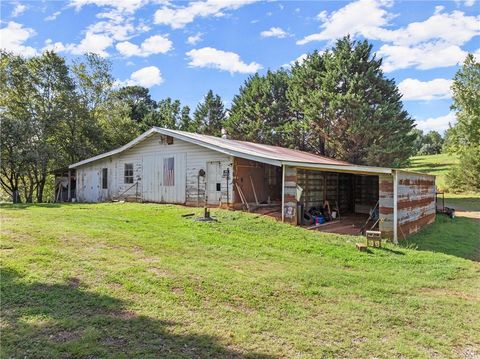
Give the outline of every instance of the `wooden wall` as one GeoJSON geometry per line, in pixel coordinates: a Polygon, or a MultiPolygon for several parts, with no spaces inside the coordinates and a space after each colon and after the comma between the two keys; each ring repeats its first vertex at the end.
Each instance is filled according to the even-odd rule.
{"type": "Polygon", "coordinates": [[[436,213],[435,198],[436,189],[435,184],[435,177],[430,175],[412,173],[408,172],[398,171],[398,200],[397,205],[398,211],[399,231],[398,235],[399,239],[403,237],[416,232],[426,225],[434,222],[436,213]]]}
{"type": "MultiPolygon", "coordinates": [[[[398,229],[397,236],[399,240],[418,231],[424,226],[434,221],[436,212],[435,203],[435,176],[398,171],[397,178],[397,197],[398,229]]],[[[394,180],[392,175],[380,175],[380,216],[381,217],[380,228],[383,236],[393,238],[394,184],[394,180]]]]}
{"type": "Polygon", "coordinates": [[[283,217],[285,222],[297,225],[297,201],[296,197],[297,191],[297,170],[295,167],[285,166],[284,173],[284,200],[283,217]]]}
{"type": "MultiPolygon", "coordinates": [[[[159,134],[155,134],[136,146],[120,154],[81,166],[77,170],[77,200],[83,202],[98,202],[110,200],[122,193],[132,184],[124,184],[124,163],[134,163],[134,181],[138,181],[138,190],[142,198],[147,194],[149,186],[144,183],[145,171],[158,171],[163,169],[145,167],[145,163],[153,163],[147,159],[157,156],[166,156],[185,155],[183,172],[186,178],[183,183],[185,195],[183,203],[190,205],[205,204],[206,177],[198,177],[199,169],[207,170],[207,161],[220,161],[223,170],[229,168],[232,174],[233,157],[187,142],[175,139],[173,144],[169,145],[164,142],[159,134]],[[108,168],[109,177],[108,190],[101,190],[101,168],[108,168]]],[[[226,200],[227,185],[231,203],[233,186],[224,179],[221,186],[222,196],[226,200]]],[[[127,194],[135,195],[135,187],[127,192],[127,194]]],[[[182,185],[180,181],[177,185],[182,185]]]]}

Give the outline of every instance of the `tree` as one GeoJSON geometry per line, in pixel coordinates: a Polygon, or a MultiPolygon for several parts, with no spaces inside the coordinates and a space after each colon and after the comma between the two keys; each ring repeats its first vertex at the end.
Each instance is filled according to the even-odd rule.
{"type": "Polygon", "coordinates": [[[211,89],[209,91],[202,102],[198,104],[194,113],[194,122],[193,126],[198,129],[199,133],[216,136],[220,136],[222,128],[226,119],[226,111],[223,103],[219,95],[215,95],[211,89]]]}
{"type": "Polygon", "coordinates": [[[480,62],[476,61],[472,54],[468,54],[461,69],[456,74],[453,80],[452,88],[453,94],[453,102],[452,109],[456,111],[457,122],[452,133],[453,141],[457,151],[469,146],[476,146],[480,144],[480,62]]]}
{"type": "MultiPolygon", "coordinates": [[[[26,174],[30,159],[29,148],[29,139],[34,135],[30,120],[32,112],[30,105],[33,102],[30,96],[33,92],[29,82],[30,74],[25,59],[2,51],[0,65],[0,113],[1,124],[0,139],[1,146],[0,147],[0,181],[1,187],[12,199],[13,204],[21,202],[21,193],[22,180],[26,174]]],[[[25,193],[28,200],[33,196],[33,189],[29,193],[25,193]]]]}
{"type": "Polygon", "coordinates": [[[195,126],[190,115],[190,107],[188,106],[183,106],[181,110],[180,119],[178,126],[178,129],[182,131],[191,132],[198,132],[198,130],[195,126]]]}
{"type": "Polygon", "coordinates": [[[453,190],[472,191],[480,191],[480,78],[480,62],[476,61],[473,55],[469,54],[466,58],[462,67],[456,74],[452,85],[453,97],[453,102],[452,109],[456,111],[457,123],[447,131],[447,149],[459,155],[460,160],[458,167],[453,168],[447,175],[447,183],[453,190]]]}
{"type": "Polygon", "coordinates": [[[141,124],[144,120],[144,119],[149,113],[154,111],[157,107],[156,101],[152,100],[148,89],[144,87],[138,86],[127,86],[121,88],[113,93],[113,98],[117,99],[122,102],[126,104],[129,108],[129,116],[134,123],[141,124]]]}
{"type": "Polygon", "coordinates": [[[290,135],[292,133],[291,126],[293,119],[293,115],[291,111],[287,95],[289,76],[287,72],[282,69],[276,72],[268,71],[265,76],[260,76],[258,73],[248,78],[240,89],[239,94],[234,96],[228,119],[225,124],[228,134],[233,138],[262,143],[283,146],[291,146],[293,141],[290,135]]]}
{"type": "Polygon", "coordinates": [[[316,52],[308,56],[302,64],[298,63],[293,66],[288,94],[293,110],[303,114],[306,147],[309,151],[349,161],[355,163],[388,166],[398,166],[405,163],[411,155],[414,137],[410,132],[413,127],[413,121],[403,107],[400,93],[393,79],[386,79],[380,66],[382,62],[372,54],[372,45],[365,41],[360,42],[352,41],[348,36],[338,41],[333,48],[321,54],[316,52]]]}
{"type": "Polygon", "coordinates": [[[441,153],[443,144],[443,139],[440,134],[436,131],[429,131],[426,135],[422,136],[422,144],[420,148],[417,153],[419,155],[430,155],[437,154],[441,153]]]}

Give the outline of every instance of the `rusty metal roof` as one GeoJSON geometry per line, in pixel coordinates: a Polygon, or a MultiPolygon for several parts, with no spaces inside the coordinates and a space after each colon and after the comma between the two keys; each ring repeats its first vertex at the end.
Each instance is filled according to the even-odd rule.
{"type": "Polygon", "coordinates": [[[163,134],[223,153],[233,156],[270,164],[278,166],[284,165],[328,170],[363,173],[391,173],[391,169],[387,168],[368,166],[355,165],[347,162],[313,154],[307,152],[280,147],[243,141],[219,138],[218,137],[187,132],[156,127],[152,128],[125,145],[119,148],[79,162],[69,166],[69,168],[75,168],[122,152],[134,146],[154,134],[163,134]]]}
{"type": "Polygon", "coordinates": [[[183,136],[226,149],[251,155],[281,161],[303,162],[310,163],[342,165],[351,165],[350,163],[302,151],[276,146],[267,145],[244,141],[220,138],[214,136],[204,135],[175,130],[167,130],[169,133],[183,136]]]}

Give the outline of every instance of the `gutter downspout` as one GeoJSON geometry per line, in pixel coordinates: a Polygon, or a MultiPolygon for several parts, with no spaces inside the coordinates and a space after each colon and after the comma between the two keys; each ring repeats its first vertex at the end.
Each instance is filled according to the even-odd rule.
{"type": "Polygon", "coordinates": [[[394,184],[393,193],[393,202],[394,200],[393,207],[393,242],[398,245],[398,174],[397,170],[393,170],[392,172],[394,184]]]}
{"type": "Polygon", "coordinates": [[[285,165],[282,164],[282,197],[281,204],[282,202],[281,208],[282,218],[282,222],[284,222],[284,208],[285,202],[284,198],[285,186],[285,165]]]}

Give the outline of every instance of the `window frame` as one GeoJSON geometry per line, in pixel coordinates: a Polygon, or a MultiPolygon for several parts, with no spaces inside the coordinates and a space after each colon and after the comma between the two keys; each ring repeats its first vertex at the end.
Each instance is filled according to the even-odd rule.
{"type": "Polygon", "coordinates": [[[134,182],[134,176],[133,163],[124,163],[124,184],[133,184],[134,182]],[[131,168],[126,168],[129,167],[131,168]]]}
{"type": "Polygon", "coordinates": [[[102,189],[108,189],[108,168],[102,168],[102,189]]]}

